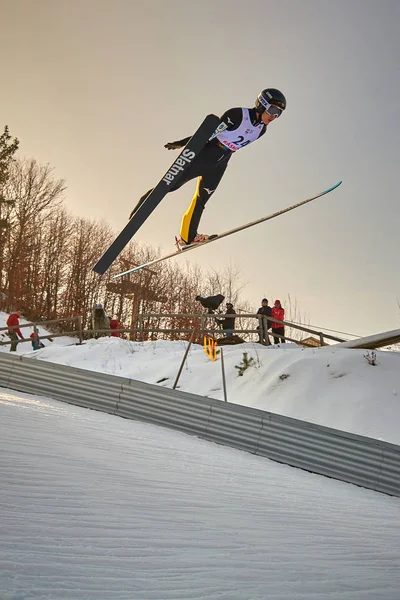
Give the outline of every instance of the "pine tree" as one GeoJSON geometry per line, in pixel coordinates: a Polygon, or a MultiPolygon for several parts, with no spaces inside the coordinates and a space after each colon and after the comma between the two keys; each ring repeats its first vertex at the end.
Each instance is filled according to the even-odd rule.
{"type": "Polygon", "coordinates": [[[238,376],[243,376],[244,372],[251,366],[252,366],[254,362],[254,358],[252,357],[249,358],[247,352],[243,352],[243,356],[242,361],[239,365],[236,365],[235,368],[238,369],[238,376]]]}
{"type": "Polygon", "coordinates": [[[19,142],[17,138],[12,139],[9,133],[8,126],[4,126],[4,132],[0,137],[0,229],[7,227],[8,224],[7,219],[2,218],[1,209],[2,204],[6,204],[8,202],[4,195],[4,186],[8,179],[8,168],[13,159],[14,155],[18,148],[19,142]]]}

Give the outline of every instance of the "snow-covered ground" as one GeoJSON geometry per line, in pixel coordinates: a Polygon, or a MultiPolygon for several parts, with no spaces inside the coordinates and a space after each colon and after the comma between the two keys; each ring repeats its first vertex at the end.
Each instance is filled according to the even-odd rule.
{"type": "MultiPolygon", "coordinates": [[[[228,401],[249,406],[398,444],[400,444],[400,352],[377,351],[374,366],[372,352],[332,346],[321,348],[302,348],[293,343],[267,347],[254,343],[223,347],[228,401]],[[240,377],[236,367],[242,363],[244,351],[254,362],[240,377]]],[[[172,388],[187,347],[187,342],[164,341],[137,343],[117,338],[104,337],[97,340],[90,340],[79,347],[69,339],[58,338],[54,343],[48,342],[43,350],[33,352],[30,344],[19,344],[18,353],[37,359],[125,377],[172,388]]],[[[180,390],[224,400],[220,357],[215,363],[208,359],[200,345],[192,345],[178,384],[180,390]]],[[[1,350],[9,352],[9,346],[2,346],[1,350]]]]}
{"type": "Polygon", "coordinates": [[[39,397],[0,389],[0,524],[0,600],[399,600],[400,594],[400,500],[269,461],[262,458],[148,424],[139,423],[39,397]]]}

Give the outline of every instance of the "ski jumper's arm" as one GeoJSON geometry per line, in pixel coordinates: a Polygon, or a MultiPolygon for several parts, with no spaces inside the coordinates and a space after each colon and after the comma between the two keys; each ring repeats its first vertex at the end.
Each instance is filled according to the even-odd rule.
{"type": "MultiPolygon", "coordinates": [[[[241,122],[242,118],[242,112],[241,108],[232,108],[225,112],[221,117],[220,122],[226,124],[228,130],[236,129],[241,122]]],[[[173,142],[166,143],[164,147],[170,150],[183,148],[187,144],[190,139],[190,136],[173,142]]]]}
{"type": "MultiPolygon", "coordinates": [[[[242,108],[238,107],[236,108],[232,108],[228,110],[222,115],[220,119],[220,123],[224,123],[226,126],[226,130],[231,131],[237,129],[240,125],[242,121],[242,108]]],[[[183,148],[187,144],[190,139],[190,136],[176,141],[167,143],[164,147],[170,150],[183,148]]],[[[253,125],[257,125],[258,118],[255,109],[249,109],[251,120],[253,125]]],[[[260,137],[265,133],[266,129],[265,127],[258,137],[260,137]]]]}

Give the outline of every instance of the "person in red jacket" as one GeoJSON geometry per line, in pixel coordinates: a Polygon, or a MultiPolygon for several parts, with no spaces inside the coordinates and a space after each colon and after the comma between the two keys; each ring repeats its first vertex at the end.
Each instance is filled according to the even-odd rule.
{"type": "MultiPolygon", "coordinates": [[[[113,319],[110,319],[110,329],[121,329],[122,327],[122,326],[119,321],[115,318],[111,318],[113,319]]],[[[110,334],[113,337],[121,337],[121,333],[119,332],[114,332],[110,334]]]]}
{"type": "MultiPolygon", "coordinates": [[[[284,325],[273,321],[271,323],[272,332],[275,344],[281,343],[285,343],[285,338],[280,336],[284,336],[284,325]]],[[[280,300],[275,300],[274,306],[272,307],[271,316],[276,319],[283,321],[285,316],[284,309],[282,308],[280,300]]]]}
{"type": "Polygon", "coordinates": [[[9,315],[6,323],[8,327],[8,334],[11,339],[10,351],[16,351],[18,342],[18,335],[23,341],[24,338],[19,327],[19,319],[21,315],[21,311],[18,310],[13,313],[9,315]]]}

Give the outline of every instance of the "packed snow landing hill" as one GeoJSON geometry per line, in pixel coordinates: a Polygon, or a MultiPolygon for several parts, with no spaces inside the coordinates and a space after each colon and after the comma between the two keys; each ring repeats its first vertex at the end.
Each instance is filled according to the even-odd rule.
{"type": "MultiPolygon", "coordinates": [[[[246,343],[236,346],[225,346],[223,350],[226,376],[228,402],[237,403],[393,443],[400,444],[400,352],[376,351],[375,361],[371,351],[349,349],[333,346],[321,348],[302,348],[293,343],[266,347],[256,343],[246,343]],[[242,366],[245,352],[251,363],[245,370],[236,368],[242,366]]],[[[42,360],[93,371],[106,373],[172,388],[187,347],[187,341],[132,342],[117,338],[104,337],[97,340],[89,340],[81,346],[74,345],[77,340],[58,338],[53,342],[44,341],[47,347],[33,352],[29,343],[19,344],[17,353],[36,360],[42,360]]],[[[192,345],[178,384],[180,390],[221,400],[224,400],[220,357],[214,363],[205,354],[202,346],[192,345]]],[[[1,346],[0,351],[9,352],[9,346],[1,346]]],[[[8,316],[1,313],[2,321],[8,316]]],[[[40,328],[40,334],[45,335],[45,331],[40,328]]]]}

